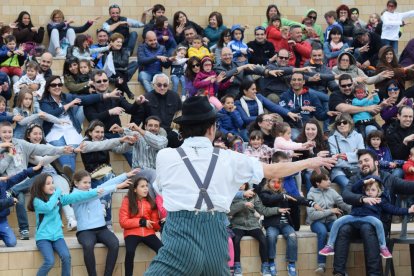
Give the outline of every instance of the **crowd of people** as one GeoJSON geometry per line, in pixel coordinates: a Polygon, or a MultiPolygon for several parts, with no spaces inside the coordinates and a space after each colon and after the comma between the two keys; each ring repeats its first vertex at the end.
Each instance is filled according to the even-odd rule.
{"type": "MultiPolygon", "coordinates": [[[[414,11],[398,12],[396,0],[389,0],[382,15],[372,14],[365,23],[359,16],[359,10],[342,4],[335,10],[325,12],[326,30],[317,24],[318,11],[309,9],[300,23],[284,18],[276,5],[268,5],[264,24],[252,28],[239,23],[227,28],[220,12],[211,12],[205,29],[181,11],[175,11],[171,25],[162,4],[157,4],[144,12],[139,20],[122,16],[121,7],[115,4],[108,7],[109,17],[96,32],[97,41],[85,33],[100,17],[90,19],[83,26],[77,26],[58,9],[52,12],[46,28],[49,38],[49,46],[42,45],[45,28],[33,26],[29,12],[22,11],[15,21],[0,28],[0,174],[5,177],[0,186],[0,237],[8,247],[16,246],[16,237],[8,224],[9,207],[16,205],[20,240],[30,239],[29,225],[26,210],[36,212],[36,244],[45,259],[37,274],[46,276],[54,264],[54,250],[62,260],[62,275],[70,275],[70,253],[64,241],[60,209],[66,218],[68,231],[77,231],[77,239],[83,248],[85,264],[89,275],[96,275],[94,246],[98,241],[108,247],[105,275],[112,275],[118,255],[119,242],[112,229],[111,194],[118,189],[129,189],[119,212],[119,222],[124,231],[125,247],[125,275],[132,275],[136,247],[141,241],[159,254],[147,274],[157,275],[160,263],[181,264],[165,247],[155,232],[164,230],[166,239],[174,236],[173,225],[180,225],[189,215],[180,211],[194,208],[185,202],[172,204],[174,193],[187,194],[182,186],[172,193],[167,183],[174,176],[198,183],[200,195],[195,212],[218,209],[220,230],[226,229],[226,251],[218,267],[207,262],[205,271],[223,271],[241,276],[240,243],[243,236],[251,236],[258,240],[262,275],[275,276],[278,269],[275,262],[277,237],[280,233],[286,240],[286,269],[289,276],[297,275],[298,246],[296,232],[301,229],[300,206],[306,206],[308,223],[318,239],[317,274],[326,273],[326,255],[334,255],[334,275],[346,275],[346,262],[350,240],[356,236],[362,238],[365,246],[366,268],[369,275],[380,275],[381,258],[392,258],[385,241],[390,229],[390,215],[406,215],[414,212],[414,207],[402,208],[395,206],[399,193],[414,193],[414,142],[413,108],[414,86],[405,85],[414,79],[413,41],[398,56],[398,41],[407,19],[414,16],[414,11]],[[191,175],[160,175],[176,161],[170,156],[178,153],[163,149],[176,148],[183,161],[198,157],[211,159],[210,145],[222,150],[236,153],[223,154],[247,170],[245,175],[240,171],[230,179],[223,198],[196,174],[212,177],[214,166],[195,169],[185,162],[191,175]],[[116,177],[111,167],[110,152],[122,154],[133,169],[116,177]],[[268,172],[268,163],[282,169],[287,162],[298,162],[298,170],[288,170],[281,174],[268,172]],[[335,166],[328,170],[309,165],[310,160],[336,159],[335,166]],[[139,82],[146,93],[140,96],[127,85],[137,70],[139,82]],[[54,59],[64,59],[63,75],[53,74],[51,67],[54,59]],[[142,28],[143,43],[137,45],[138,35],[132,28],[142,28]],[[76,154],[80,155],[85,169],[76,168],[76,154]],[[254,32],[254,41],[244,41],[245,32],[254,32]],[[125,114],[131,115],[130,123],[122,125],[121,118],[125,114]],[[211,140],[192,140],[195,136],[205,136],[211,140]],[[24,193],[31,193],[27,207],[24,193]],[[338,185],[338,191],[331,188],[331,181],[338,185]],[[259,172],[258,164],[263,164],[264,172],[259,172]],[[208,101],[207,108],[198,99],[208,101]],[[199,104],[205,111],[194,108],[199,104]],[[239,191],[233,192],[235,183],[239,191]]],[[[220,238],[209,245],[223,247],[220,238]]],[[[181,275],[194,275],[191,269],[181,275]]],[[[192,258],[201,257],[197,251],[192,258]]]]}

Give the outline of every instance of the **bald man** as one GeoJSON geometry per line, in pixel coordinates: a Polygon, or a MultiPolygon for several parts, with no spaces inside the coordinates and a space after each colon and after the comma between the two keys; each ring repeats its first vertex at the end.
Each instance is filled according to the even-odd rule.
{"type": "Polygon", "coordinates": [[[42,76],[46,79],[49,78],[52,74],[51,66],[52,66],[53,61],[53,57],[51,53],[47,52],[46,52],[42,54],[39,61],[38,61],[40,69],[40,72],[38,72],[44,75],[42,76]]]}
{"type": "Polygon", "coordinates": [[[146,92],[148,93],[153,90],[151,83],[154,76],[158,74],[162,73],[162,68],[166,68],[170,67],[171,63],[171,58],[168,57],[166,50],[164,46],[159,44],[157,40],[156,34],[152,31],[148,31],[145,36],[145,43],[139,45],[138,50],[138,62],[139,70],[138,81],[143,85],[146,92]]]}

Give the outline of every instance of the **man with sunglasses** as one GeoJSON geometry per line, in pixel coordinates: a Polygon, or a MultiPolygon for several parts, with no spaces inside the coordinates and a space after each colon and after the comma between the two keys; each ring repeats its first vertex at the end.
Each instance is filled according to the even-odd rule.
{"type": "Polygon", "coordinates": [[[274,47],[272,43],[266,40],[265,28],[261,26],[257,26],[254,31],[255,39],[247,43],[248,48],[253,50],[252,54],[249,56],[248,60],[250,64],[266,65],[269,63],[274,62],[276,59],[275,51],[274,47]]]}

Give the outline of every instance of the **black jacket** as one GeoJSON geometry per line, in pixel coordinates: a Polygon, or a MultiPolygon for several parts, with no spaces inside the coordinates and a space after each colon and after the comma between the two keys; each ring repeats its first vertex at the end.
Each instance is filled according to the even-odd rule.
{"type": "Polygon", "coordinates": [[[388,127],[386,135],[391,153],[394,159],[399,160],[407,160],[411,149],[414,145],[413,140],[406,145],[403,144],[403,139],[409,135],[414,134],[414,127],[413,123],[409,128],[402,128],[399,121],[397,119],[392,125],[388,127]]]}
{"type": "Polygon", "coordinates": [[[248,62],[252,64],[267,65],[269,61],[269,59],[273,57],[275,54],[275,50],[273,44],[270,42],[266,41],[263,43],[259,43],[255,40],[254,40],[247,43],[247,46],[252,49],[254,51],[252,55],[249,55],[248,62]]]}

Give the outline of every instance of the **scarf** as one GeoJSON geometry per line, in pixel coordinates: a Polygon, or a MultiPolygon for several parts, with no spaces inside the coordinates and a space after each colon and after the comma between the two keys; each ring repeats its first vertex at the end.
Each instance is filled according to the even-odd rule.
{"type": "Polygon", "coordinates": [[[240,98],[240,102],[243,109],[246,113],[249,118],[250,116],[250,114],[248,106],[246,100],[255,100],[257,104],[258,108],[258,115],[263,114],[264,112],[263,106],[262,102],[256,97],[255,99],[248,98],[250,97],[242,96],[244,97],[240,98]]]}

